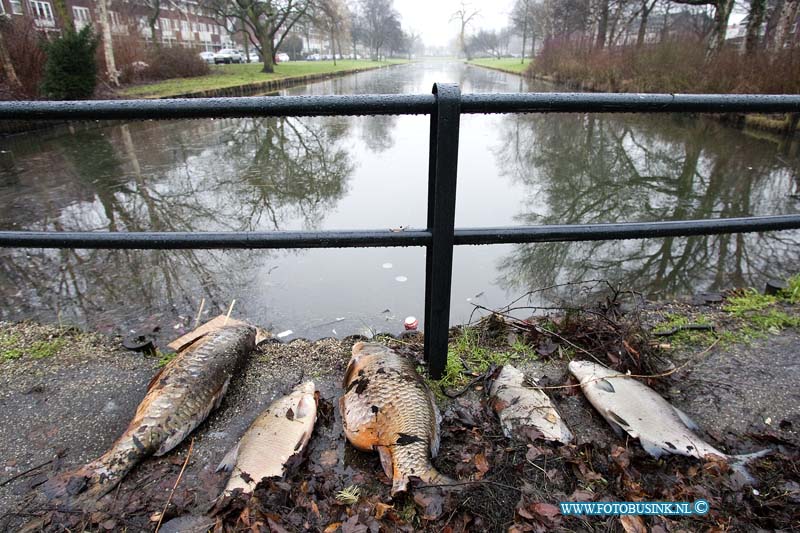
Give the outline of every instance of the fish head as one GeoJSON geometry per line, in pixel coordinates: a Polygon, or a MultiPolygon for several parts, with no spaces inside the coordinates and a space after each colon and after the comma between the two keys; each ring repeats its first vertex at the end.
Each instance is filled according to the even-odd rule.
{"type": "Polygon", "coordinates": [[[374,356],[389,353],[391,352],[389,348],[383,345],[376,343],[368,343],[359,341],[352,346],[352,355],[348,365],[343,383],[343,387],[347,387],[352,380],[365,365],[367,361],[372,359],[374,356]]]}
{"type": "Polygon", "coordinates": [[[315,384],[313,380],[311,380],[301,383],[294,387],[294,391],[301,393],[305,395],[314,395],[316,389],[315,384]]]}
{"type": "Polygon", "coordinates": [[[587,380],[602,377],[606,377],[620,374],[614,372],[602,365],[587,361],[580,361],[574,360],[569,363],[568,367],[571,374],[582,383],[587,380]]]}

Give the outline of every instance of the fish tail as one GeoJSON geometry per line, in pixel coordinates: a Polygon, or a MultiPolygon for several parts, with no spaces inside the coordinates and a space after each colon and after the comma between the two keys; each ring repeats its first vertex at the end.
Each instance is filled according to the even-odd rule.
{"type": "Polygon", "coordinates": [[[126,446],[119,443],[101,457],[74,470],[62,473],[47,481],[43,486],[43,492],[50,499],[64,500],[72,498],[76,500],[88,501],[99,499],[116,487],[125,476],[142,457],[142,452],[138,448],[126,446]]]}
{"type": "Polygon", "coordinates": [[[729,456],[731,460],[729,464],[734,472],[738,473],[743,479],[745,484],[756,485],[757,481],[749,472],[746,467],[748,463],[756,459],[768,455],[775,450],[768,448],[753,453],[729,456]]]}

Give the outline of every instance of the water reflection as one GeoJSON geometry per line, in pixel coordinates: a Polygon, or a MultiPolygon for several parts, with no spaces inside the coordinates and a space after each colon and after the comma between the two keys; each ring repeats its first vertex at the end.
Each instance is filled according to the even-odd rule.
{"type": "MultiPolygon", "coordinates": [[[[319,228],[328,210],[347,192],[347,181],[354,168],[348,153],[341,145],[349,126],[347,120],[266,118],[250,120],[180,123],[144,122],[84,131],[41,142],[29,139],[9,145],[17,163],[2,171],[0,198],[26,203],[24,209],[7,209],[0,213],[0,227],[66,231],[105,231],[278,230],[297,223],[308,229],[319,228]]],[[[223,308],[231,294],[240,294],[253,284],[251,253],[236,254],[202,251],[8,250],[0,251],[0,296],[6,304],[0,308],[0,317],[42,316],[97,325],[114,325],[119,318],[153,320],[165,312],[196,307],[201,296],[207,299],[209,309],[223,308]]]]}
{"type": "MultiPolygon", "coordinates": [[[[710,121],[672,117],[657,122],[649,117],[593,115],[532,115],[512,117],[502,125],[502,143],[496,151],[497,162],[504,162],[503,173],[535,192],[538,202],[515,217],[521,224],[561,224],[720,218],[792,212],[795,202],[791,197],[793,174],[770,142],[754,139],[710,121]]],[[[520,291],[570,280],[604,277],[655,295],[687,294],[699,287],[712,290],[755,283],[767,276],[791,274],[800,260],[799,232],[778,232],[761,234],[706,236],[618,242],[554,243],[519,246],[499,263],[500,281],[507,289],[520,291]]]]}

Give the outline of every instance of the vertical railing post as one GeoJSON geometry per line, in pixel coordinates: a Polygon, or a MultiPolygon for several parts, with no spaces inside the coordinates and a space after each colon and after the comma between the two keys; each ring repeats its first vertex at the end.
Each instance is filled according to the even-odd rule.
{"type": "Polygon", "coordinates": [[[447,356],[451,292],[458,150],[461,94],[457,84],[437,84],[433,85],[433,93],[436,97],[436,105],[431,117],[429,163],[429,174],[427,226],[432,233],[432,241],[426,251],[426,271],[424,352],[432,379],[440,379],[445,368],[447,356]]]}

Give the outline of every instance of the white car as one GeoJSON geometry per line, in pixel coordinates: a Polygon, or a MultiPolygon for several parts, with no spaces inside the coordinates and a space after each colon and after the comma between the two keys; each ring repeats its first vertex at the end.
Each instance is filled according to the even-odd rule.
{"type": "Polygon", "coordinates": [[[227,64],[234,63],[244,63],[244,58],[240,52],[234,49],[222,49],[214,54],[214,63],[217,64],[223,63],[227,64]]]}
{"type": "Polygon", "coordinates": [[[279,53],[275,55],[276,62],[281,63],[290,61],[290,56],[286,53],[279,53]]]}
{"type": "Polygon", "coordinates": [[[202,60],[207,63],[214,64],[215,62],[215,55],[213,52],[205,51],[204,52],[200,52],[199,55],[202,60]]]}

